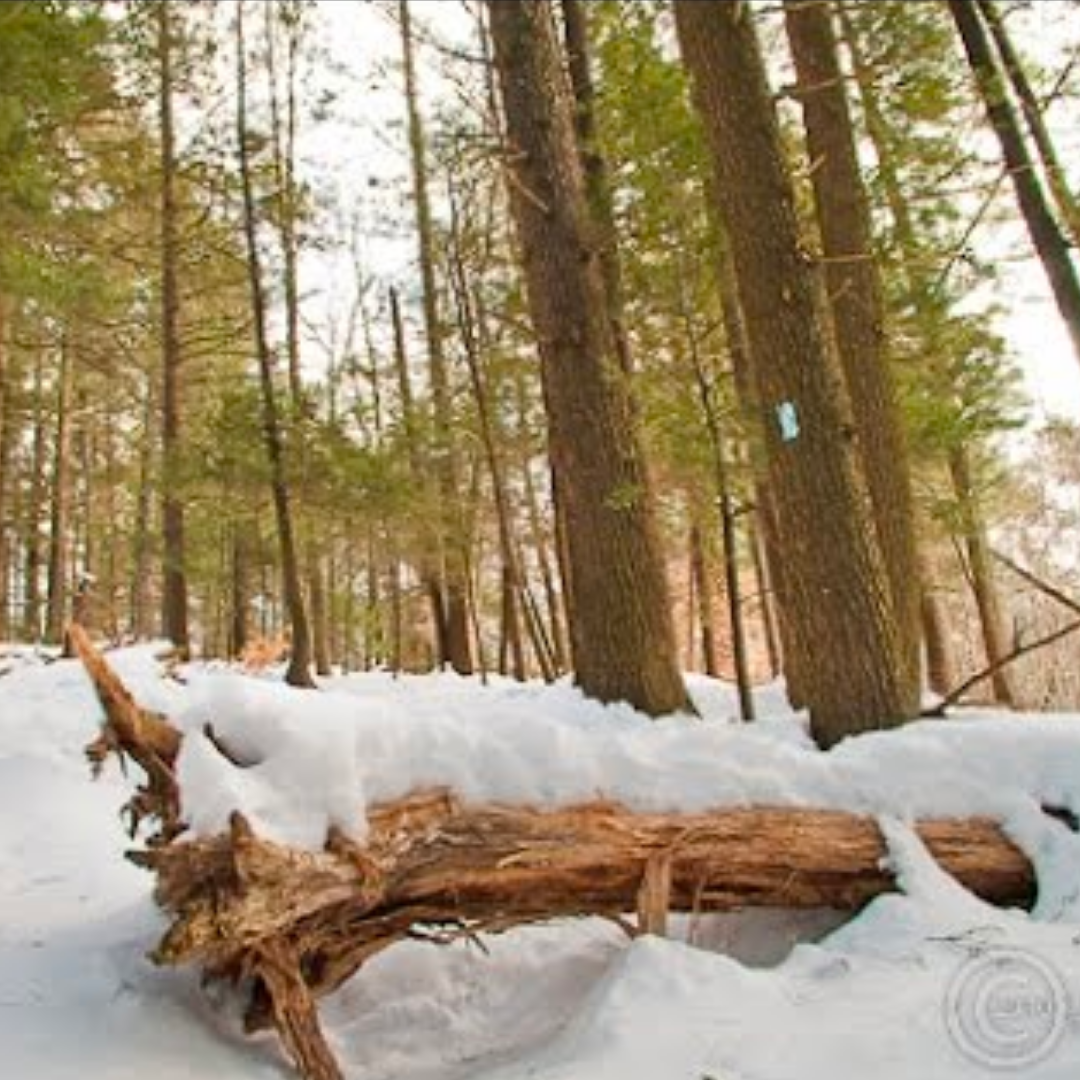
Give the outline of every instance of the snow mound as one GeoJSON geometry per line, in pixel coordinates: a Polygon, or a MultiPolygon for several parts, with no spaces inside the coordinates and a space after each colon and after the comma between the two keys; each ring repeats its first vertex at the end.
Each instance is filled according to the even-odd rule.
{"type": "MultiPolygon", "coordinates": [[[[448,783],[468,797],[559,803],[603,795],[649,810],[763,802],[836,806],[880,815],[902,893],[884,896],[820,941],[790,946],[800,926],[776,911],[671,921],[696,941],[764,959],[764,969],[673,940],[627,940],[617,928],[596,920],[551,923],[444,948],[408,941],[378,956],[322,1006],[323,1025],[349,1080],[827,1080],[872,1074],[876,1080],[965,1080],[1010,1074],[1030,1080],[1073,1080],[1080,1072],[1080,837],[1039,804],[1078,811],[1080,727],[1075,718],[979,716],[858,738],[823,755],[809,744],[802,721],[770,703],[774,717],[747,728],[731,722],[731,689],[699,678],[691,685],[706,720],[650,722],[627,708],[591,704],[570,687],[368,675],[333,680],[321,694],[291,692],[273,680],[185,668],[186,684],[162,677],[153,646],[108,655],[142,703],[181,719],[188,732],[183,767],[200,794],[197,827],[213,832],[232,808],[244,809],[262,830],[291,842],[319,845],[330,822],[362,833],[367,805],[422,785],[448,783]],[[975,812],[997,814],[1034,862],[1041,887],[1033,913],[997,911],[964,891],[935,864],[905,820],[914,816],[975,812]],[[251,767],[225,764],[201,731],[208,722],[251,767]]],[[[192,973],[154,970],[142,956],[164,927],[150,899],[151,878],[122,861],[126,841],[116,815],[132,783],[111,766],[97,786],[87,782],[82,747],[94,734],[101,710],[79,665],[26,654],[0,682],[0,1029],[5,1075],[41,1080],[226,1077],[263,1080],[290,1075],[272,1039],[244,1040],[232,999],[208,1000],[192,973]]],[[[812,912],[801,930],[817,938],[837,921],[812,912]]]]}
{"type": "Polygon", "coordinates": [[[644,812],[692,811],[755,805],[831,808],[898,817],[991,815],[1005,821],[1033,822],[1044,804],[1080,814],[1080,725],[1074,717],[987,717],[956,721],[928,721],[847,741],[823,754],[807,738],[802,720],[790,715],[746,726],[728,720],[718,699],[702,693],[704,720],[676,716],[655,722],[625,706],[605,706],[586,699],[571,687],[499,681],[486,688],[452,675],[395,681],[379,677],[336,681],[318,694],[243,675],[216,673],[193,676],[189,705],[179,715],[187,734],[179,765],[185,817],[196,835],[222,831],[232,810],[242,811],[261,835],[299,846],[320,847],[331,824],[363,839],[367,806],[425,787],[448,786],[466,800],[554,806],[607,798],[644,812]],[[203,731],[208,724],[244,764],[238,768],[223,757],[203,731]]]}

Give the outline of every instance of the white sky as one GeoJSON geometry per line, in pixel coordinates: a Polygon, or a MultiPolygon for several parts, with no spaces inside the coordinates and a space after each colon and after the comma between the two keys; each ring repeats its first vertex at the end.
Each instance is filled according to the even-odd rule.
{"type": "MultiPolygon", "coordinates": [[[[396,190],[392,179],[405,177],[403,113],[399,69],[400,45],[397,29],[380,3],[345,3],[321,0],[320,14],[329,53],[340,69],[352,115],[345,121],[339,105],[336,120],[307,135],[302,147],[309,171],[337,189],[337,203],[354,208],[363,238],[362,260],[369,269],[416,288],[410,266],[416,244],[410,234],[393,236],[394,227],[410,221],[411,208],[406,195],[396,190]]],[[[1064,414],[1080,420],[1080,365],[1024,230],[987,224],[973,237],[977,248],[1009,253],[1000,266],[1000,282],[991,295],[1006,312],[997,326],[1014,349],[1032,400],[1035,423],[1045,414],[1064,414]]],[[[1037,3],[1016,26],[1022,48],[1037,52],[1052,71],[1066,63],[1066,47],[1076,47],[1080,34],[1063,32],[1064,4],[1037,3]]],[[[311,308],[328,312],[347,303],[353,287],[349,262],[324,256],[308,262],[308,283],[323,295],[311,308]]],[[[1080,104],[1075,99],[1055,104],[1047,115],[1076,191],[1080,182],[1080,104]]],[[[446,0],[413,0],[414,22],[420,30],[428,20],[437,24],[440,34],[460,35],[469,22],[460,4],[446,0]]],[[[429,108],[439,91],[439,79],[428,63],[421,67],[422,86],[429,108]]],[[[1001,198],[1015,206],[1012,188],[1004,185],[1001,198]]],[[[991,153],[997,154],[996,143],[988,143],[991,153]]]]}

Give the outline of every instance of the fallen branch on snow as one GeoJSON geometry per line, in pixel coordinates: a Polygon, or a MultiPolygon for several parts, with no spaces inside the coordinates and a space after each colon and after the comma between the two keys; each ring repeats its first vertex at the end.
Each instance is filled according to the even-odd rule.
{"type": "MultiPolygon", "coordinates": [[[[152,956],[161,964],[196,963],[207,976],[243,982],[249,989],[248,1028],[274,1026],[299,1072],[310,1080],[340,1080],[341,1074],[320,1028],[316,1001],[342,984],[370,957],[405,937],[444,942],[559,917],[597,915],[623,921],[624,912],[637,911],[639,930],[662,932],[667,913],[730,910],[759,905],[853,910],[895,885],[875,821],[846,812],[783,808],[720,809],[704,813],[645,814],[602,802],[552,809],[459,802],[449,791],[417,792],[370,809],[368,836],[362,845],[333,830],[321,852],[295,850],[257,836],[243,816],[234,813],[228,833],[179,840],[178,791],[173,770],[182,737],[163,720],[140,709],[83,634],[74,639],[107,713],[103,736],[91,747],[96,764],[109,751],[129,757],[148,771],[138,813],[157,813],[164,829],[150,849],[131,853],[132,860],[157,874],[156,899],[172,923],[152,956]]],[[[1030,904],[1035,890],[1030,863],[992,821],[973,819],[920,822],[916,830],[941,866],[982,898],[1001,904],[1030,904]]]]}

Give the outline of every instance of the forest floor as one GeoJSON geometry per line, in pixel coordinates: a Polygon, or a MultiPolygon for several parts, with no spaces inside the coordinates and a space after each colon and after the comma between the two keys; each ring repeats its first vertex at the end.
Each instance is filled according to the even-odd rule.
{"type": "MultiPolygon", "coordinates": [[[[1080,837],[1064,822],[1041,813],[1043,804],[1080,814],[1080,717],[1006,717],[983,713],[850,741],[826,754],[817,752],[775,688],[760,695],[766,721],[746,727],[733,723],[734,693],[723,684],[695,678],[691,686],[706,723],[674,718],[655,725],[624,709],[588,703],[570,687],[428,676],[395,680],[377,673],[328,680],[324,694],[298,694],[274,680],[195,664],[181,671],[184,682],[164,677],[150,646],[109,653],[110,661],[144,705],[167,713],[188,730],[180,773],[194,830],[212,832],[233,805],[242,807],[260,833],[300,845],[318,843],[330,822],[362,836],[365,804],[426,784],[449,783],[465,797],[555,803],[600,795],[651,811],[755,803],[843,807],[880,816],[903,892],[880,898],[846,923],[834,913],[764,911],[675,921],[672,938],[629,938],[612,924],[593,919],[525,928],[470,944],[402,943],[376,958],[320,1009],[331,1043],[351,1080],[812,1080],[954,1080],[1010,1074],[1038,1080],[1074,1080],[1080,1073],[1080,837]],[[907,817],[988,812],[999,819],[1036,865],[1041,894],[1034,913],[1000,911],[977,900],[939,870],[903,821],[907,817]],[[231,746],[245,746],[260,762],[239,785],[192,736],[210,715],[231,746]]],[[[4,1075],[24,1080],[264,1079],[291,1075],[274,1038],[242,1036],[236,1002],[219,988],[200,989],[195,973],[155,969],[144,957],[165,926],[150,897],[151,877],[122,860],[127,843],[117,814],[133,782],[114,765],[91,784],[81,748],[95,735],[100,709],[79,664],[0,649],[0,1041],[4,1075]]]]}

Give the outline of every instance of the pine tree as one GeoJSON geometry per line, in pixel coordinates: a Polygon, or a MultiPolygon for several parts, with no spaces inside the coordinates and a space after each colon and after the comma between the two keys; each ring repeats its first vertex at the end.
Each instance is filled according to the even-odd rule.
{"type": "Polygon", "coordinates": [[[795,214],[795,196],[782,154],[779,130],[749,7],[743,3],[704,5],[679,0],[674,7],[682,53],[693,78],[696,99],[709,139],[722,217],[730,239],[758,401],[763,417],[768,472],[789,588],[785,590],[801,629],[800,637],[812,651],[807,694],[814,736],[825,746],[855,732],[902,722],[912,715],[908,675],[901,652],[884,566],[871,522],[853,440],[852,420],[837,357],[830,347],[818,302],[814,269],[801,244],[795,214]]]}
{"type": "Polygon", "coordinates": [[[564,504],[567,548],[574,599],[571,637],[575,676],[585,693],[604,701],[625,700],[653,716],[690,707],[677,665],[667,590],[649,485],[634,427],[634,416],[612,333],[602,268],[589,228],[590,221],[579,152],[575,141],[572,104],[549,3],[501,0],[488,5],[510,148],[512,206],[522,251],[532,319],[540,350],[549,424],[549,442],[558,495],[564,504]]]}
{"type": "Polygon", "coordinates": [[[785,20],[798,80],[795,92],[802,106],[816,217],[820,232],[824,273],[837,346],[851,403],[859,456],[869,493],[875,531],[884,557],[899,636],[898,647],[909,677],[904,712],[918,711],[921,685],[920,656],[920,594],[906,435],[885,344],[885,310],[877,256],[871,232],[870,207],[857,156],[856,140],[838,54],[830,7],[815,0],[785,0],[785,20]]]}
{"type": "Polygon", "coordinates": [[[1062,318],[1069,332],[1078,360],[1080,360],[1080,280],[1065,240],[1052,213],[1044,187],[1009,96],[1001,66],[993,54],[979,5],[968,0],[949,0],[949,5],[988,118],[998,140],[1030,237],[1041,262],[1062,318]]]}
{"type": "Polygon", "coordinates": [[[165,0],[156,7],[159,90],[161,265],[161,302],[163,485],[162,524],[163,552],[163,629],[182,657],[189,653],[187,577],[185,570],[184,507],[177,489],[182,417],[181,370],[183,361],[180,334],[180,291],[178,279],[179,247],[180,241],[177,199],[177,163],[173,97],[173,54],[175,46],[171,0],[165,0]]]}

